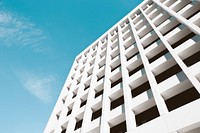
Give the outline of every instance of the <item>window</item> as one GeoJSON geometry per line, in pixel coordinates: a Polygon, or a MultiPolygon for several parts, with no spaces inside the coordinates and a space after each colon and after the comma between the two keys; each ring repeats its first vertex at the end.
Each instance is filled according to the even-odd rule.
{"type": "Polygon", "coordinates": [[[117,99],[111,102],[111,109],[109,110],[112,110],[117,107],[123,104],[124,104],[124,96],[122,96],[117,99]]]}
{"type": "Polygon", "coordinates": [[[78,119],[75,126],[75,130],[76,130],[82,127],[82,121],[84,120],[79,120],[78,122],[78,119]]]}
{"type": "Polygon", "coordinates": [[[103,89],[100,91],[95,93],[95,98],[103,94],[103,89]]]}
{"type": "Polygon", "coordinates": [[[158,106],[153,106],[155,107],[152,107],[136,115],[136,122],[137,126],[139,126],[143,124],[156,118],[159,117],[159,113],[157,107],[158,106]]]}
{"type": "Polygon", "coordinates": [[[66,95],[62,100],[62,102],[64,105],[66,101],[66,97],[67,97],[66,95]]]}
{"type": "Polygon", "coordinates": [[[90,86],[91,85],[87,85],[86,87],[86,84],[84,90],[87,90],[90,86]]]}
{"type": "Polygon", "coordinates": [[[100,77],[96,76],[98,77],[97,82],[102,79],[103,79],[105,75],[104,75],[100,77]]]}
{"type": "Polygon", "coordinates": [[[131,90],[132,96],[133,97],[135,97],[140,94],[148,90],[149,88],[150,90],[150,86],[148,81],[144,83],[136,88],[134,88],[131,90]]]}
{"type": "Polygon", "coordinates": [[[111,88],[112,88],[118,84],[122,82],[122,78],[119,79],[111,84],[111,88]]]}
{"type": "Polygon", "coordinates": [[[73,97],[72,98],[76,97],[77,94],[73,92],[73,97]]]}
{"type": "Polygon", "coordinates": [[[102,109],[100,109],[98,110],[93,112],[92,115],[92,120],[94,120],[101,116],[102,114],[102,109]]]}
{"type": "Polygon", "coordinates": [[[116,67],[112,68],[111,67],[111,72],[112,72],[116,69],[122,65],[120,64],[119,63],[116,67]]]}
{"type": "Polygon", "coordinates": [[[61,112],[61,111],[57,113],[56,116],[57,120],[59,120],[61,112]]]}
{"type": "Polygon", "coordinates": [[[134,69],[129,72],[129,76],[133,75],[135,73],[144,68],[143,64],[140,65],[134,69]]]}
{"type": "Polygon", "coordinates": [[[195,100],[200,98],[200,94],[197,92],[196,88],[192,87],[185,91],[180,93],[180,94],[174,96],[170,98],[165,101],[167,106],[168,110],[171,111],[180,107],[195,100]]]}
{"type": "Polygon", "coordinates": [[[62,133],[66,133],[66,129],[64,129],[60,132],[62,133]]]}
{"type": "Polygon", "coordinates": [[[68,108],[68,111],[67,116],[68,116],[72,113],[72,109],[70,108],[68,108]]]}
{"type": "Polygon", "coordinates": [[[123,133],[127,132],[126,123],[126,121],[123,122],[115,126],[110,129],[110,133],[123,133]]]}
{"type": "Polygon", "coordinates": [[[174,75],[175,74],[176,74],[182,71],[182,70],[179,66],[178,64],[177,64],[173,66],[167,70],[163,72],[155,77],[158,84],[165,80],[166,79],[174,75]]]}
{"type": "Polygon", "coordinates": [[[127,62],[128,61],[134,57],[134,56],[139,55],[139,51],[129,57],[127,58],[127,62]]]}
{"type": "Polygon", "coordinates": [[[80,107],[84,106],[85,104],[86,106],[87,100],[83,101],[84,100],[80,100],[82,101],[80,107]]]}

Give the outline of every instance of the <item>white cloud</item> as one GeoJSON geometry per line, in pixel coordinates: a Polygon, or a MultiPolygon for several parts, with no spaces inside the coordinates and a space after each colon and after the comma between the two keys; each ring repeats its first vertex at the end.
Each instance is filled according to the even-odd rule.
{"type": "Polygon", "coordinates": [[[55,89],[56,81],[56,80],[55,76],[51,75],[49,75],[41,76],[41,75],[30,72],[22,72],[17,74],[20,80],[20,82],[25,89],[34,96],[36,97],[40,100],[45,103],[47,103],[51,101],[53,96],[53,89],[55,89]]]}
{"type": "MultiPolygon", "coordinates": [[[[44,52],[46,49],[44,45],[45,40],[47,40],[48,36],[44,31],[42,28],[40,28],[33,23],[28,20],[28,19],[13,12],[0,9],[0,45],[3,45],[8,47],[15,46],[22,48],[24,47],[28,47],[32,48],[35,52],[44,52]]],[[[1,9],[1,4],[0,7],[1,9]]]]}

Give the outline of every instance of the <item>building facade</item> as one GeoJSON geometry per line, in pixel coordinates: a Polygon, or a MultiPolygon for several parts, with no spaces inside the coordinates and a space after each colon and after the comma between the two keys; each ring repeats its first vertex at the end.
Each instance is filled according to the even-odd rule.
{"type": "Polygon", "coordinates": [[[76,57],[73,65],[45,129],[44,133],[141,133],[200,133],[200,2],[188,0],[145,0],[92,44],[76,57]]]}

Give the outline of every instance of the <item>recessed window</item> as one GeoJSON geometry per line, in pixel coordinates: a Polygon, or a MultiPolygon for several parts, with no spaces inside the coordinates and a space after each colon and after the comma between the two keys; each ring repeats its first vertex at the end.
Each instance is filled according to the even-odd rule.
{"type": "Polygon", "coordinates": [[[62,133],[66,133],[66,129],[64,129],[60,132],[62,133]]]}
{"type": "Polygon", "coordinates": [[[160,83],[166,79],[182,71],[182,70],[179,66],[178,64],[177,64],[173,66],[167,70],[163,72],[155,77],[158,84],[159,83],[160,83]]]}
{"type": "Polygon", "coordinates": [[[60,112],[56,114],[57,121],[58,120],[59,120],[61,112],[60,110],[60,112]]]}
{"type": "Polygon", "coordinates": [[[66,100],[66,96],[62,99],[62,103],[65,104],[66,100]]]}
{"type": "Polygon", "coordinates": [[[100,77],[96,76],[98,77],[97,81],[98,81],[104,78],[106,76],[104,75],[100,77]]]}
{"type": "Polygon", "coordinates": [[[136,122],[137,126],[139,126],[156,118],[160,116],[158,111],[157,106],[153,106],[155,107],[152,107],[140,113],[135,116],[136,118],[136,122]]]}
{"type": "Polygon", "coordinates": [[[77,79],[77,86],[80,82],[79,79],[78,81],[77,79]]]}
{"type": "Polygon", "coordinates": [[[200,61],[200,57],[199,59],[200,55],[200,51],[199,51],[195,53],[189,57],[183,60],[183,62],[187,65],[185,66],[189,66],[187,67],[191,66],[196,63],[200,61]]]}
{"type": "Polygon", "coordinates": [[[197,90],[193,87],[183,92],[181,92],[181,93],[170,98],[165,101],[167,106],[168,110],[171,111],[180,107],[193,101],[200,98],[200,95],[197,90]]]}
{"type": "Polygon", "coordinates": [[[109,110],[112,110],[121,105],[124,104],[124,96],[122,96],[117,99],[111,102],[111,109],[109,110]]]}
{"type": "Polygon", "coordinates": [[[118,64],[116,67],[112,68],[111,67],[111,72],[112,72],[117,69],[117,68],[121,66],[121,64],[118,64]]]}
{"type": "Polygon", "coordinates": [[[123,122],[115,126],[110,129],[110,133],[123,133],[127,132],[126,123],[126,121],[123,122]]]}
{"type": "Polygon", "coordinates": [[[76,130],[82,127],[82,123],[83,119],[79,120],[77,120],[75,127],[74,131],[75,130],[76,130]]]}
{"type": "Polygon", "coordinates": [[[87,85],[86,87],[86,84],[84,90],[88,90],[86,89],[90,88],[90,85],[87,85]]]}
{"type": "Polygon", "coordinates": [[[68,116],[72,113],[72,109],[70,107],[68,110],[67,116],[68,116]]]}
{"type": "Polygon", "coordinates": [[[96,91],[95,98],[103,94],[103,88],[101,91],[97,92],[96,91]]]}
{"type": "Polygon", "coordinates": [[[137,67],[129,72],[129,77],[140,70],[144,68],[143,64],[141,64],[141,65],[137,67]]]}
{"type": "Polygon", "coordinates": [[[184,38],[182,38],[175,43],[171,45],[173,47],[171,48],[176,48],[177,47],[183,43],[196,35],[195,33],[192,32],[190,33],[187,35],[182,37],[184,38]]]}
{"type": "Polygon", "coordinates": [[[85,101],[81,100],[82,101],[80,106],[81,107],[85,105],[86,105],[87,101],[88,100],[83,100],[85,101]]]}
{"type": "Polygon", "coordinates": [[[134,56],[139,55],[139,51],[137,52],[131,56],[127,58],[127,62],[128,61],[134,57],[134,56]]]}
{"type": "Polygon", "coordinates": [[[148,81],[146,82],[145,83],[141,85],[136,88],[134,88],[131,90],[132,96],[133,97],[135,97],[140,94],[150,89],[150,86],[148,81]]]}
{"type": "Polygon", "coordinates": [[[73,92],[73,97],[71,98],[75,98],[77,94],[73,92]]]}
{"type": "Polygon", "coordinates": [[[59,120],[60,115],[58,113],[56,116],[57,120],[59,120]]]}
{"type": "Polygon", "coordinates": [[[102,109],[100,109],[98,110],[93,112],[92,115],[92,121],[98,118],[102,115],[102,109]]]}
{"type": "Polygon", "coordinates": [[[168,53],[168,49],[167,51],[166,47],[163,51],[159,51],[161,52],[157,54],[153,57],[149,59],[149,63],[152,63],[153,62],[162,56],[168,53]]]}
{"type": "Polygon", "coordinates": [[[119,79],[111,84],[111,88],[112,88],[118,84],[122,82],[122,78],[119,79]]]}

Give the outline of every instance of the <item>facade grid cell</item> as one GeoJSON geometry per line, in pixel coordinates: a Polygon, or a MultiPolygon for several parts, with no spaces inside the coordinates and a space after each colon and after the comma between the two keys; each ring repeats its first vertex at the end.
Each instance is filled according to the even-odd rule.
{"type": "Polygon", "coordinates": [[[200,2],[196,0],[145,0],[144,1],[87,48],[76,57],[66,81],[44,131],[46,133],[148,133],[200,133],[200,51],[200,2]]]}

